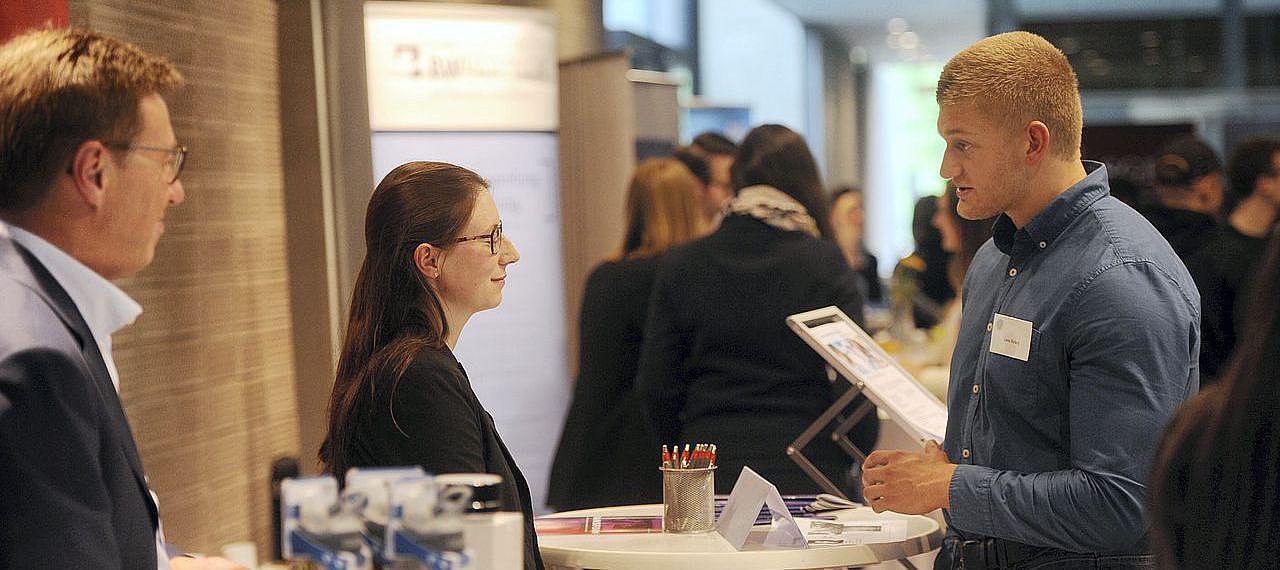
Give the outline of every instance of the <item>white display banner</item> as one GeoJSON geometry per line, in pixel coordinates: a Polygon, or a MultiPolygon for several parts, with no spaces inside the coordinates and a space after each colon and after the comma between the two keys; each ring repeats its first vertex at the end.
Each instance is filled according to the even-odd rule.
{"type": "Polygon", "coordinates": [[[477,395],[493,417],[500,434],[528,482],[536,511],[543,508],[549,472],[570,395],[566,344],[564,290],[560,225],[556,135],[549,133],[374,133],[372,139],[374,171],[377,180],[402,163],[418,160],[443,161],[469,168],[488,180],[503,223],[504,232],[518,248],[522,259],[510,266],[501,306],[473,315],[463,331],[454,352],[466,371],[477,395]]]}
{"type": "Polygon", "coordinates": [[[366,2],[365,7],[366,58],[371,126],[374,131],[554,131],[558,128],[557,75],[554,17],[541,9],[495,6],[434,4],[410,2],[366,2]]]}

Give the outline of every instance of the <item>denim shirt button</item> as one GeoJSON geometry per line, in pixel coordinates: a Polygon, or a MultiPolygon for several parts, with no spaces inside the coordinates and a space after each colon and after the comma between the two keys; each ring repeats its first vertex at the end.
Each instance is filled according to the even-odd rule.
{"type": "Polygon", "coordinates": [[[1008,273],[1009,277],[1014,277],[1018,274],[1016,273],[1018,272],[1016,268],[1011,268],[1008,273]]]}
{"type": "Polygon", "coordinates": [[[987,332],[991,332],[993,329],[993,327],[992,322],[988,322],[986,326],[986,328],[987,332]]]}
{"type": "Polygon", "coordinates": [[[1040,241],[1037,246],[1041,249],[1045,249],[1047,246],[1047,242],[1045,241],[1040,241]]]}
{"type": "Polygon", "coordinates": [[[972,387],[972,393],[976,395],[980,392],[980,385],[976,384],[975,383],[972,387]]]}
{"type": "Polygon", "coordinates": [[[970,449],[966,448],[962,450],[962,458],[966,459],[970,458],[971,454],[970,449]]]}

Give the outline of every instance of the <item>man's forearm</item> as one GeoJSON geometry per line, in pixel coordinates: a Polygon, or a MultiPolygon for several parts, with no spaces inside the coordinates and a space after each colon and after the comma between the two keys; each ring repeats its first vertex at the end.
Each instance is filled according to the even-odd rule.
{"type": "Polygon", "coordinates": [[[1134,545],[1145,532],[1142,509],[1146,489],[1140,483],[1113,476],[1102,476],[1078,470],[1032,473],[1020,473],[970,465],[959,465],[952,481],[949,512],[951,524],[962,531],[982,536],[998,537],[1038,546],[1046,546],[1076,552],[1122,552],[1134,545]]]}

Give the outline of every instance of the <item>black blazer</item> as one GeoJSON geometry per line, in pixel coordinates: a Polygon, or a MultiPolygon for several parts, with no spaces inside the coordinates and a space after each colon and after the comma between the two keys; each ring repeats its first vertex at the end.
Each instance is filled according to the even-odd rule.
{"type": "Polygon", "coordinates": [[[83,318],[66,292],[36,259],[10,239],[0,237],[0,568],[68,568],[129,569],[156,568],[155,534],[159,517],[143,476],[142,465],[127,419],[102,357],[83,318]]]}
{"type": "Polygon", "coordinates": [[[384,467],[418,465],[431,474],[483,472],[502,476],[501,496],[505,510],[522,512],[525,522],[525,569],[543,569],[533,528],[532,503],[527,483],[498,434],[492,418],[478,400],[461,365],[447,348],[424,347],[417,354],[398,383],[391,385],[392,378],[380,378],[374,383],[376,395],[356,403],[355,428],[351,441],[351,465],[358,467],[384,467]]]}
{"type": "MultiPolygon", "coordinates": [[[[717,231],[704,238],[667,250],[656,276],[636,383],[646,396],[657,433],[663,443],[715,443],[718,447],[717,493],[729,492],[745,464],[787,493],[814,493],[820,488],[784,454],[787,446],[834,401],[835,393],[849,384],[828,382],[823,359],[784,324],[788,315],[835,304],[860,323],[863,305],[854,274],[835,245],[799,232],[783,231],[746,216],[728,216],[717,231]]],[[[837,486],[846,483],[851,460],[823,433],[804,452],[837,486]]],[[[867,451],[873,445],[878,425],[872,413],[854,432],[855,443],[867,451]]]]}
{"type": "Polygon", "coordinates": [[[580,316],[578,366],[574,392],[551,471],[548,504],[559,510],[660,502],[662,497],[657,438],[647,421],[644,400],[634,388],[644,324],[657,262],[657,257],[603,263],[594,269],[587,280],[580,316]]]}

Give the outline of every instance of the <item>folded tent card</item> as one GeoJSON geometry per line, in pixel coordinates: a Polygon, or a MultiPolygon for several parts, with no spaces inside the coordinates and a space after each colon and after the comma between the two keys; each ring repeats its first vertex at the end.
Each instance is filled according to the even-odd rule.
{"type": "MultiPolygon", "coordinates": [[[[735,549],[742,550],[754,525],[761,522],[755,519],[763,506],[770,512],[770,529],[763,541],[763,545],[788,548],[803,548],[807,546],[897,542],[906,539],[908,528],[907,519],[882,516],[865,520],[828,521],[794,517],[776,487],[748,467],[744,467],[717,522],[717,530],[735,549]]],[[[855,508],[861,505],[840,497],[823,494],[805,509],[833,510],[855,508]]]]}
{"type": "Polygon", "coordinates": [[[763,506],[769,510],[772,519],[771,527],[763,543],[770,546],[801,548],[807,546],[806,538],[789,511],[785,502],[775,486],[749,468],[744,466],[716,525],[717,531],[736,549],[742,549],[763,506]]]}

